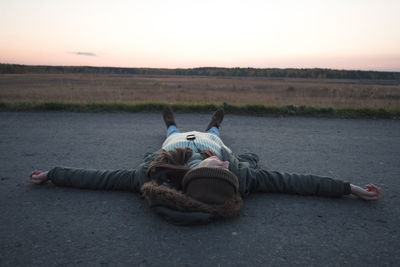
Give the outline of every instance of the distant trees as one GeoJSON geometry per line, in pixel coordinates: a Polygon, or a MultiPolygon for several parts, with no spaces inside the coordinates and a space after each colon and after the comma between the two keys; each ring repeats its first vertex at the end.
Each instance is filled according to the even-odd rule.
{"type": "Polygon", "coordinates": [[[39,66],[10,64],[0,64],[0,74],[14,74],[37,73],[47,73],[51,74],[62,73],[102,74],[135,75],[180,75],[203,76],[219,76],[242,77],[260,77],[283,78],[294,78],[331,79],[347,79],[370,80],[400,80],[400,72],[387,72],[371,71],[349,70],[323,69],[319,68],[305,69],[299,69],[289,68],[285,69],[273,68],[224,68],[210,67],[192,68],[184,69],[180,68],[176,69],[150,68],[129,68],[107,67],[73,66],[39,66]]]}

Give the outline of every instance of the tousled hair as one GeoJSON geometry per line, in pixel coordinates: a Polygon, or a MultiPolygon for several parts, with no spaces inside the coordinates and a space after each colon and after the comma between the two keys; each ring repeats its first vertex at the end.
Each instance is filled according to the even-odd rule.
{"type": "MultiPolygon", "coordinates": [[[[193,150],[189,148],[178,148],[168,151],[162,151],[151,164],[147,171],[147,176],[159,184],[167,184],[177,190],[182,190],[182,182],[184,175],[191,169],[185,165],[193,155],[193,150]]],[[[200,153],[204,159],[212,156],[216,156],[216,154],[209,150],[203,150],[198,152],[200,153]]]]}

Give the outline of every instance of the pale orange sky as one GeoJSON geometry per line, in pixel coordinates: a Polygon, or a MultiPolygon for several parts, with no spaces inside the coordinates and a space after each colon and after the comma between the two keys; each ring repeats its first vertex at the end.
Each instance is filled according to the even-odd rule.
{"type": "Polygon", "coordinates": [[[76,65],[132,67],[183,68],[210,66],[223,67],[292,68],[325,68],[400,71],[400,0],[328,0],[324,1],[308,0],[301,1],[293,0],[272,1],[266,0],[205,0],[201,1],[187,0],[108,1],[102,0],[91,1],[87,0],[0,0],[0,63],[13,63],[35,65],[76,65]]]}

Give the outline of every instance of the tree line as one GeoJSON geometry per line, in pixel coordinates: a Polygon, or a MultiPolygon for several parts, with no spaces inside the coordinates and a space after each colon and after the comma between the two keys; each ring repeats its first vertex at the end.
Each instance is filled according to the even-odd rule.
{"type": "Polygon", "coordinates": [[[129,75],[178,75],[201,76],[208,76],[247,77],[259,77],[282,78],[302,78],[325,79],[348,79],[371,80],[400,80],[400,72],[365,71],[357,70],[344,70],[316,68],[287,68],[283,69],[279,68],[225,68],[211,67],[189,68],[165,69],[167,68],[131,68],[109,67],[73,66],[40,66],[12,64],[0,64],[0,74],[58,74],[67,73],[90,74],[106,74],[129,75]]]}

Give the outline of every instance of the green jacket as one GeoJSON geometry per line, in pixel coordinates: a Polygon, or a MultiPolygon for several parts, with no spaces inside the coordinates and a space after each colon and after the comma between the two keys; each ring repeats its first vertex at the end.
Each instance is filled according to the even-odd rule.
{"type": "MultiPolygon", "coordinates": [[[[350,183],[322,176],[292,174],[266,170],[260,168],[258,164],[259,159],[257,155],[252,153],[248,153],[236,156],[222,147],[222,161],[229,161],[229,170],[236,174],[239,180],[239,188],[240,194],[244,197],[252,193],[260,192],[265,193],[284,193],[306,195],[312,195],[330,197],[339,197],[351,193],[350,183]]],[[[139,165],[136,169],[111,171],[107,170],[91,170],[60,167],[56,167],[50,170],[48,175],[50,180],[55,184],[61,186],[68,186],[78,188],[102,190],[126,190],[140,193],[143,184],[150,181],[146,174],[147,170],[159,152],[149,153],[145,155],[143,163],[139,165]]],[[[213,219],[211,215],[200,212],[182,212],[174,210],[158,205],[152,205],[150,202],[150,206],[159,214],[171,222],[177,224],[183,225],[197,223],[207,222],[213,219]]]]}

